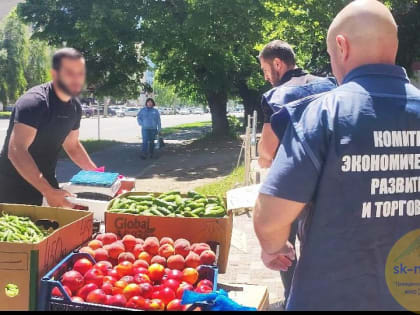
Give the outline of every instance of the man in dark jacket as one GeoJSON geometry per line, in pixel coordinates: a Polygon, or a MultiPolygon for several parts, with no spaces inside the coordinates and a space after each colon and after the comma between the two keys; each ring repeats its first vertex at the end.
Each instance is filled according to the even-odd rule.
{"type": "MultiPolygon", "coordinates": [[[[259,163],[262,168],[270,168],[281,140],[283,131],[288,125],[278,125],[272,126],[271,121],[273,115],[281,110],[284,105],[311,95],[329,91],[336,87],[334,80],[319,77],[309,74],[296,66],[295,53],[290,45],[280,40],[276,40],[268,44],[261,52],[259,57],[265,78],[274,88],[266,93],[262,99],[262,107],[264,114],[264,124],[261,138],[258,149],[259,155],[259,163]]],[[[285,301],[287,300],[290,291],[294,270],[295,262],[288,271],[281,272],[281,276],[285,291],[285,301]]],[[[293,227],[291,232],[289,241],[295,245],[297,230],[297,222],[293,227]]]]}

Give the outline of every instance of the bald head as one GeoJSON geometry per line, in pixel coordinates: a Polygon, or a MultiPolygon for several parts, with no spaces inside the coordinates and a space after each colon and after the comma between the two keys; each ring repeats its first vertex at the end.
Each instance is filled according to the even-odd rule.
{"type": "Polygon", "coordinates": [[[376,64],[380,63],[391,64],[395,64],[396,57],[398,49],[398,27],[389,9],[379,1],[375,0],[356,0],[351,3],[338,14],[332,23],[328,32],[327,43],[334,74],[341,83],[345,75],[353,69],[365,64],[376,64]]]}

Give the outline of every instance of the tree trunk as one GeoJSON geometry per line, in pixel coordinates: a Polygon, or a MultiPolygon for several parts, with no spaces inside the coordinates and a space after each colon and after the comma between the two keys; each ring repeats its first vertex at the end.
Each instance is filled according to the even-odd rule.
{"type": "Polygon", "coordinates": [[[227,94],[224,92],[215,92],[209,91],[206,96],[209,106],[212,118],[212,126],[213,134],[217,136],[224,136],[229,134],[229,124],[227,118],[227,94]]]}
{"type": "Polygon", "coordinates": [[[249,115],[253,116],[254,109],[255,110],[256,110],[258,114],[258,121],[261,122],[263,121],[263,115],[262,108],[260,105],[262,96],[260,91],[254,90],[249,88],[245,81],[243,81],[238,84],[238,88],[239,94],[243,101],[245,110],[244,114],[245,120],[244,124],[248,123],[247,122],[247,118],[249,115]]]}

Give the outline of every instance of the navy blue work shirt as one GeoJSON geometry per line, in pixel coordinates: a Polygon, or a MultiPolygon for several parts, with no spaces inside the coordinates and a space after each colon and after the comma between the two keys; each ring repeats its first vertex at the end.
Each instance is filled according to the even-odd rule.
{"type": "Polygon", "coordinates": [[[272,115],[281,110],[284,105],[311,95],[317,94],[328,91],[336,87],[335,79],[331,78],[323,78],[309,74],[301,69],[297,68],[289,71],[284,75],[278,86],[275,87],[263,95],[261,103],[264,115],[264,123],[270,123],[272,115]]]}
{"type": "Polygon", "coordinates": [[[295,272],[287,310],[403,310],[390,293],[385,278],[386,259],[395,243],[408,233],[420,228],[420,149],[420,91],[411,85],[404,69],[394,65],[374,64],[360,67],[350,72],[340,87],[324,94],[307,98],[285,106],[290,122],[268,177],[260,193],[311,205],[304,215],[305,226],[301,255],[295,272]]]}

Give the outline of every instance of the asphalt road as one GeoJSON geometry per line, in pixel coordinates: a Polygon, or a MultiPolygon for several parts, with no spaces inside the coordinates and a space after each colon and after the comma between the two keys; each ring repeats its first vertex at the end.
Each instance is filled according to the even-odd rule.
{"type": "MultiPolygon", "coordinates": [[[[100,118],[100,138],[103,140],[112,140],[129,143],[139,143],[141,134],[140,128],[137,124],[136,118],[132,117],[128,117],[120,118],[117,117],[113,118],[100,118]]],[[[162,124],[163,128],[176,126],[181,124],[207,121],[211,121],[211,117],[210,114],[204,114],[202,115],[176,115],[162,116],[162,124]]],[[[80,131],[80,138],[83,140],[94,139],[98,139],[98,118],[92,118],[86,119],[85,117],[82,121],[80,131]]],[[[8,120],[0,120],[0,146],[2,147],[4,142],[9,122],[8,120]]]]}

